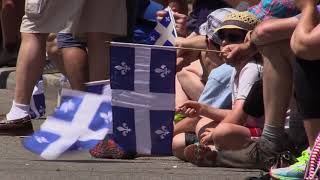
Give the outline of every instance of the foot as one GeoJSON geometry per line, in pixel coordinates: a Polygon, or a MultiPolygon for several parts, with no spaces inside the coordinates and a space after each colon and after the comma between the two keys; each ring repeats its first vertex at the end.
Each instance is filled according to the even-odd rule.
{"type": "Polygon", "coordinates": [[[0,135],[7,136],[25,136],[29,135],[33,133],[33,127],[32,125],[30,116],[27,116],[23,118],[12,120],[8,121],[6,118],[6,115],[0,115],[0,135]]]}
{"type": "Polygon", "coordinates": [[[109,140],[103,140],[99,142],[96,146],[89,151],[92,156],[96,158],[113,159],[132,159],[136,156],[127,153],[114,141],[111,139],[107,139],[109,140]]]}
{"type": "Polygon", "coordinates": [[[215,150],[211,150],[211,149],[209,146],[205,145],[201,145],[197,143],[196,144],[192,144],[186,147],[184,151],[184,155],[187,161],[191,162],[191,163],[201,167],[210,167],[215,165],[216,160],[217,156],[217,152],[215,150]]]}
{"type": "Polygon", "coordinates": [[[245,148],[238,150],[222,150],[218,152],[218,157],[217,161],[219,165],[223,166],[232,167],[245,168],[249,168],[260,169],[268,171],[271,167],[275,168],[286,167],[295,162],[295,159],[291,153],[287,149],[285,146],[281,147],[266,139],[264,137],[251,141],[249,145],[245,148]]]}
{"type": "Polygon", "coordinates": [[[286,180],[294,180],[303,179],[304,177],[305,171],[310,155],[309,151],[308,150],[304,150],[306,151],[303,151],[301,156],[298,159],[297,157],[298,162],[290,166],[283,168],[271,169],[269,173],[271,177],[275,178],[273,179],[286,180]]]}

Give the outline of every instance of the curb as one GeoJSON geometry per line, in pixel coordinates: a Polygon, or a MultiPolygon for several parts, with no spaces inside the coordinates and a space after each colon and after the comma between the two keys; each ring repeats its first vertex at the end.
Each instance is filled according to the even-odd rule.
{"type": "MultiPolygon", "coordinates": [[[[16,76],[15,67],[11,67],[9,68],[0,68],[0,89],[5,89],[14,90],[15,86],[15,82],[16,76]]],[[[61,74],[62,73],[55,73],[51,74],[45,74],[44,73],[43,78],[45,89],[56,90],[58,91],[60,85],[60,81],[59,81],[61,74]]]]}

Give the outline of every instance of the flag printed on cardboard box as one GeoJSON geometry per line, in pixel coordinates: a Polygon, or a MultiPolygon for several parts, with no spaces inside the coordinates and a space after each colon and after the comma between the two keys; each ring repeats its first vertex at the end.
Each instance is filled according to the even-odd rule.
{"type": "Polygon", "coordinates": [[[175,84],[176,52],[174,48],[134,44],[112,43],[111,50],[111,81],[112,103],[113,125],[113,138],[124,150],[130,153],[135,153],[143,155],[170,155],[172,152],[171,148],[172,144],[174,111],[175,107],[175,84]]]}
{"type": "Polygon", "coordinates": [[[45,115],[46,108],[44,90],[44,86],[43,77],[41,76],[34,88],[32,94],[30,102],[30,109],[29,113],[32,119],[37,119],[45,115]]]}
{"type": "Polygon", "coordinates": [[[30,151],[35,153],[46,159],[55,159],[65,152],[73,150],[87,150],[95,146],[100,140],[104,139],[107,133],[112,133],[112,116],[110,95],[100,95],[66,89],[62,90],[61,104],[54,112],[51,116],[47,117],[46,121],[41,125],[40,130],[36,131],[33,135],[24,139],[23,142],[24,147],[30,151]]]}

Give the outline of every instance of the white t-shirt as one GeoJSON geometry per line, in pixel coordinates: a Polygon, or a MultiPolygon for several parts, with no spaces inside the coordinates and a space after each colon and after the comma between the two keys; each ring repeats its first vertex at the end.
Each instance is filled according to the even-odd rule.
{"type": "Polygon", "coordinates": [[[247,96],[250,91],[253,84],[257,81],[262,78],[263,69],[263,65],[258,64],[254,61],[250,61],[244,66],[238,74],[237,73],[236,69],[234,69],[231,79],[232,89],[232,101],[234,104],[235,100],[237,100],[241,99],[245,100],[247,96]]]}
{"type": "MultiPolygon", "coordinates": [[[[241,70],[239,73],[234,69],[231,79],[232,89],[232,104],[234,105],[235,101],[240,99],[245,100],[247,97],[254,83],[262,78],[263,68],[262,64],[257,64],[256,61],[249,61],[241,70]]],[[[250,127],[261,127],[262,129],[264,122],[264,118],[256,118],[249,115],[245,124],[245,126],[250,127]]]]}

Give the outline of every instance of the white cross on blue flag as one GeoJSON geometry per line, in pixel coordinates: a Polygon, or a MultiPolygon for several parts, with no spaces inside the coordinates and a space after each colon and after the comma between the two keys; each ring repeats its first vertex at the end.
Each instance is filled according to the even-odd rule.
{"type": "Polygon", "coordinates": [[[170,155],[172,152],[171,148],[173,131],[173,122],[175,102],[175,80],[176,52],[174,48],[145,45],[117,43],[112,43],[111,50],[111,82],[112,102],[113,124],[113,132],[112,137],[115,141],[120,146],[128,153],[134,153],[142,155],[170,155]]]}
{"type": "Polygon", "coordinates": [[[61,99],[61,105],[57,107],[53,115],[48,117],[46,121],[41,126],[39,131],[37,131],[31,136],[24,139],[23,144],[27,149],[37,154],[46,159],[55,159],[65,152],[72,150],[80,150],[89,149],[96,145],[100,140],[104,139],[107,133],[112,133],[112,116],[110,94],[110,89],[109,91],[109,95],[100,95],[65,89],[63,89],[61,99]]]}
{"type": "Polygon", "coordinates": [[[175,42],[175,38],[177,37],[177,33],[175,27],[175,19],[174,21],[173,13],[170,7],[169,7],[164,10],[168,12],[167,13],[165,17],[164,17],[159,21],[158,21],[156,26],[154,30],[149,34],[149,40],[148,44],[152,45],[169,46],[173,46],[175,42]]]}

